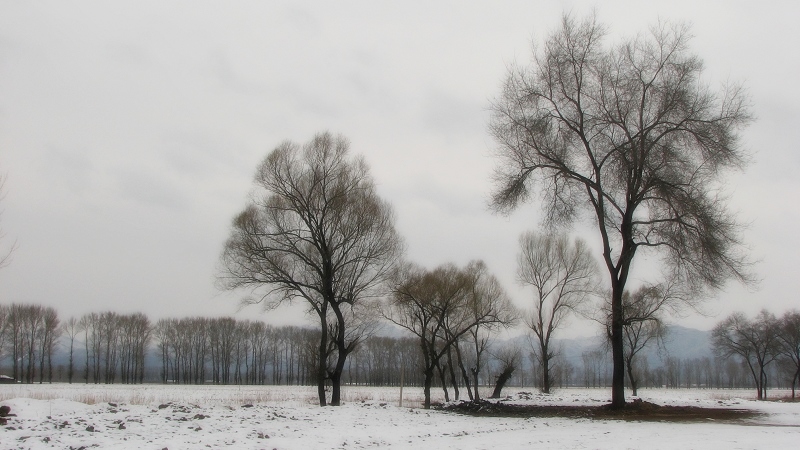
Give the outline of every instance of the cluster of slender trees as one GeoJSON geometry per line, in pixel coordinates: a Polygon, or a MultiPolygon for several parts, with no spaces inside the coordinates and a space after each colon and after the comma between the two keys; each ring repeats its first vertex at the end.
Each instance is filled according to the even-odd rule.
{"type": "Polygon", "coordinates": [[[219,384],[311,384],[316,377],[314,348],[318,333],[314,330],[298,327],[274,327],[258,321],[242,321],[231,318],[207,318],[198,317],[192,318],[159,320],[153,328],[157,351],[161,363],[160,377],[162,382],[193,384],[211,383],[219,384]]]}
{"type": "Polygon", "coordinates": [[[11,304],[13,305],[0,305],[0,355],[6,351],[11,362],[11,372],[14,379],[19,379],[29,383],[35,382],[37,375],[40,382],[46,379],[52,379],[52,359],[60,331],[58,315],[54,308],[31,305],[11,304]]]}
{"type": "MultiPolygon", "coordinates": [[[[259,321],[199,317],[176,319],[162,319],[153,323],[143,314],[91,313],[61,322],[53,308],[36,305],[0,305],[0,363],[8,361],[13,377],[26,383],[60,381],[110,384],[117,383],[128,384],[150,382],[193,384],[313,384],[317,382],[316,353],[319,331],[310,328],[291,326],[275,327],[259,321]]],[[[423,359],[418,339],[410,337],[371,336],[363,336],[343,370],[343,379],[346,384],[385,386],[398,385],[421,386],[425,384],[423,359]]],[[[455,352],[461,356],[471,349],[462,338],[455,352]]],[[[433,381],[458,389],[460,384],[442,378],[433,381]]],[[[473,386],[477,384],[479,372],[473,366],[472,371],[473,386]]],[[[488,380],[487,367],[479,375],[488,380]]],[[[464,370],[463,360],[459,359],[459,366],[464,370]]],[[[439,372],[446,373],[446,365],[439,372]]]]}
{"type": "Polygon", "coordinates": [[[786,312],[783,316],[779,317],[763,309],[755,318],[751,319],[741,312],[734,313],[719,323],[712,331],[712,340],[714,349],[720,356],[737,358],[750,374],[759,399],[766,398],[769,379],[769,367],[774,363],[779,365],[783,372],[790,374],[792,394],[793,399],[797,383],[800,379],[800,311],[794,310],[786,312]]]}
{"type": "MultiPolygon", "coordinates": [[[[747,365],[736,359],[721,356],[689,358],[679,358],[665,355],[658,364],[653,364],[646,358],[641,359],[633,369],[639,388],[727,389],[740,389],[754,387],[753,379],[747,365]]],[[[567,386],[602,387],[611,385],[611,371],[606,350],[600,349],[584,352],[581,356],[581,364],[573,367],[567,362],[559,365],[553,382],[560,387],[567,386]]],[[[774,387],[791,388],[794,372],[791,367],[778,365],[766,368],[766,372],[774,387]]],[[[533,366],[533,372],[537,371],[539,367],[533,366]]],[[[633,388],[629,380],[626,386],[633,388]]]]}

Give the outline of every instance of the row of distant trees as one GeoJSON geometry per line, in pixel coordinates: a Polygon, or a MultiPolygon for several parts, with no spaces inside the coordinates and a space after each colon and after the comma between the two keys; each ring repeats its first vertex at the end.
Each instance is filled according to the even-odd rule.
{"type": "Polygon", "coordinates": [[[60,331],[58,315],[55,309],[38,305],[27,305],[13,304],[9,306],[0,305],[0,356],[5,351],[11,361],[11,370],[13,378],[30,383],[34,382],[37,375],[40,382],[46,378],[52,380],[52,358],[60,331]]]}
{"type": "MultiPolygon", "coordinates": [[[[143,314],[91,313],[61,322],[54,308],[37,305],[0,305],[0,363],[7,362],[13,378],[29,383],[59,380],[90,383],[138,383],[157,381],[165,383],[200,384],[293,384],[304,385],[317,383],[316,347],[319,337],[318,330],[293,326],[274,327],[263,322],[228,318],[202,318],[163,319],[153,323],[143,314]],[[61,363],[55,368],[53,362],[57,352],[62,352],[61,363]],[[146,367],[149,352],[153,367],[146,367]]],[[[390,337],[370,335],[362,337],[343,371],[346,382],[362,385],[425,385],[423,357],[418,340],[410,337],[390,337]]],[[[458,391],[460,379],[444,381],[448,366],[438,367],[441,376],[437,381],[458,391]]],[[[455,353],[466,354],[471,348],[460,338],[455,353]]],[[[474,384],[478,383],[478,371],[472,368],[474,384]]],[[[465,370],[463,360],[459,359],[460,370],[465,370]]]]}
{"type": "MultiPolygon", "coordinates": [[[[0,305],[0,359],[17,379],[30,383],[58,381],[97,383],[132,383],[153,382],[195,384],[315,384],[317,330],[290,326],[275,327],[262,322],[229,318],[204,318],[162,319],[152,324],[144,314],[91,313],[61,322],[53,308],[36,305],[0,305]],[[53,362],[57,352],[61,352],[60,363],[55,367],[53,362]],[[148,351],[152,367],[146,367],[148,351]]],[[[791,311],[779,317],[764,311],[752,320],[737,312],[723,321],[712,332],[716,356],[681,359],[664,354],[657,365],[642,356],[632,368],[634,382],[642,387],[694,388],[739,388],[755,386],[765,399],[767,386],[792,388],[793,394],[798,380],[798,355],[800,351],[800,312],[791,311]]],[[[476,387],[494,384],[512,366],[521,370],[511,371],[506,382],[515,386],[545,388],[538,343],[499,346],[487,340],[477,341],[483,363],[476,367],[475,336],[470,334],[457,340],[429,380],[424,373],[427,367],[418,337],[369,336],[364,338],[348,360],[342,375],[344,384],[383,386],[436,386],[443,389],[446,396],[480,398],[476,387]]],[[[563,351],[555,352],[548,369],[550,387],[603,387],[611,384],[611,367],[608,363],[608,347],[582,352],[579,362],[567,360],[563,351]]]]}

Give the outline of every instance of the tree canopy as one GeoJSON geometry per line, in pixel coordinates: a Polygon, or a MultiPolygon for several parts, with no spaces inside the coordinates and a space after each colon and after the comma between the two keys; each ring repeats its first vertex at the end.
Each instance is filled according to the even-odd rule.
{"type": "Polygon", "coordinates": [[[653,251],[661,258],[665,276],[673,284],[677,281],[694,297],[723,286],[727,279],[751,280],[739,235],[740,225],[728,211],[720,190],[726,170],[744,167],[748,158],[739,145],[738,132],[751,121],[747,97],[740,85],[729,85],[715,91],[701,81],[702,61],[689,51],[690,32],[686,25],[659,23],[646,32],[612,46],[604,44],[606,30],[593,16],[580,21],[565,15],[560,27],[535,49],[529,67],[511,67],[500,96],[494,101],[490,129],[498,145],[492,207],[501,212],[511,211],[535,194],[542,200],[545,224],[554,228],[590,216],[602,245],[602,259],[608,272],[612,295],[612,345],[614,364],[612,403],[618,407],[624,406],[624,384],[622,296],[638,251],[653,251]]]}
{"type": "Polygon", "coordinates": [[[349,143],[344,137],[322,132],[303,146],[286,141],[269,153],[259,167],[254,178],[255,188],[244,210],[234,219],[232,229],[221,256],[220,284],[223,289],[249,288],[252,294],[248,301],[263,304],[268,310],[295,299],[303,299],[320,320],[320,330],[318,386],[321,406],[326,404],[324,386],[325,378],[332,381],[331,405],[339,405],[341,374],[348,354],[353,351],[360,337],[355,331],[369,329],[355,320],[363,315],[353,313],[363,300],[378,294],[377,290],[387,278],[403,249],[402,242],[394,227],[394,215],[390,205],[378,196],[364,158],[349,156],[349,143]]]}

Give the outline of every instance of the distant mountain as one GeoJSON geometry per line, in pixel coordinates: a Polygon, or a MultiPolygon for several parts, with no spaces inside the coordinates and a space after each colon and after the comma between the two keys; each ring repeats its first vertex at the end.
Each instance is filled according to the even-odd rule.
{"type": "Polygon", "coordinates": [[[684,327],[676,325],[668,326],[668,331],[665,340],[665,347],[669,356],[680,359],[690,359],[708,357],[713,358],[713,352],[711,346],[711,332],[684,327]]]}
{"type": "MultiPolygon", "coordinates": [[[[659,348],[654,344],[644,350],[645,354],[651,366],[660,366],[667,357],[682,359],[690,359],[706,357],[713,357],[710,340],[710,331],[704,331],[670,324],[667,328],[667,333],[664,340],[663,348],[659,348]]],[[[582,356],[584,352],[598,350],[606,351],[605,337],[600,336],[572,339],[557,339],[555,344],[561,346],[566,358],[571,364],[579,367],[582,363],[582,356]]]]}

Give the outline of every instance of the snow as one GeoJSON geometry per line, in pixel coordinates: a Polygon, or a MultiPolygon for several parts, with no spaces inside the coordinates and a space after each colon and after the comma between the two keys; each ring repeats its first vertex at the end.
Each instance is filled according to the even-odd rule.
{"type": "MultiPolygon", "coordinates": [[[[215,448],[260,449],[401,448],[472,449],[519,448],[573,449],[638,448],[667,449],[712,449],[795,448],[800,440],[800,403],[756,402],[750,391],[649,389],[640,391],[642,400],[660,404],[752,409],[763,414],[739,423],[672,423],[556,418],[515,418],[475,417],[435,410],[426,411],[418,407],[423,392],[418,388],[405,388],[403,407],[398,406],[398,388],[345,387],[343,407],[316,407],[315,387],[164,386],[160,385],[127,386],[117,385],[104,386],[55,384],[51,385],[0,385],[0,405],[10,406],[14,415],[6,426],[0,427],[0,449],[98,448],[133,449],[200,449],[215,448]]],[[[514,403],[565,405],[596,405],[609,401],[608,389],[563,389],[551,395],[536,394],[512,395],[514,403]]]]}

